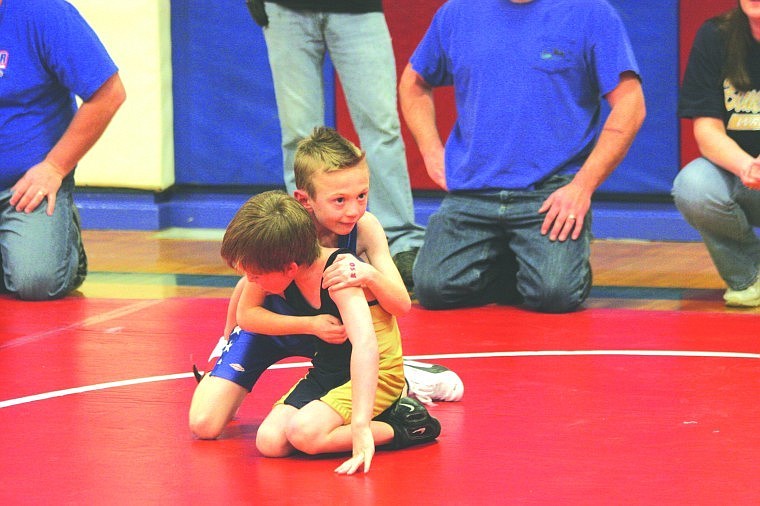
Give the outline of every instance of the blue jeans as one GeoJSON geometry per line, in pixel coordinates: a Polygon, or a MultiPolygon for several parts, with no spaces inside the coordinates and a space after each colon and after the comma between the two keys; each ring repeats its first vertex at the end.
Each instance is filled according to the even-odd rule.
{"type": "Polygon", "coordinates": [[[383,13],[349,14],[292,10],[267,1],[266,7],[270,23],[264,30],[281,128],[285,186],[291,195],[295,189],[293,165],[297,142],[312,133],[313,128],[325,124],[323,64],[328,51],[340,79],[353,123],[370,168],[371,186],[369,203],[371,212],[379,219],[387,235],[392,254],[421,246],[425,229],[416,224],[404,145],[401,137],[396,94],[396,66],[389,33],[383,13]]]}
{"type": "Polygon", "coordinates": [[[64,180],[57,194],[55,210],[52,216],[46,215],[47,199],[43,201],[34,211],[28,214],[16,211],[9,203],[11,193],[9,189],[0,190],[0,258],[2,262],[2,288],[25,300],[49,300],[61,297],[80,286],[86,274],[86,257],[80,259],[81,243],[81,232],[73,200],[74,180],[71,176],[64,180]]]}
{"type": "Polygon", "coordinates": [[[760,225],[760,192],[747,188],[737,176],[717,166],[705,158],[698,158],[687,165],[680,171],[675,179],[672,192],[676,206],[688,223],[700,233],[711,257],[721,277],[732,290],[742,290],[753,284],[757,278],[760,264],[760,241],[752,228],[760,225]]]}
{"type": "Polygon", "coordinates": [[[490,194],[447,194],[437,212],[429,219],[425,242],[418,255],[413,272],[416,295],[422,307],[440,309],[482,305],[490,303],[521,304],[530,309],[545,312],[567,312],[578,308],[587,297],[591,287],[590,246],[591,212],[586,217],[583,232],[577,240],[551,241],[539,231],[545,215],[537,213],[541,204],[553,191],[569,182],[570,177],[556,176],[532,191],[503,191],[490,194]]]}

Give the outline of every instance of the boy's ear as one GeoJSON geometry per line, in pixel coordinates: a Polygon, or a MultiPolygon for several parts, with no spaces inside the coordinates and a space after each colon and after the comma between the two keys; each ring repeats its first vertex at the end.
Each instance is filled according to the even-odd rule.
{"type": "Polygon", "coordinates": [[[296,189],[293,195],[296,200],[308,210],[312,210],[309,204],[310,199],[306,191],[298,189],[296,189]]]}
{"type": "Polygon", "coordinates": [[[288,276],[290,278],[295,278],[295,276],[298,270],[298,266],[299,265],[294,262],[292,262],[284,267],[284,274],[288,276]]]}

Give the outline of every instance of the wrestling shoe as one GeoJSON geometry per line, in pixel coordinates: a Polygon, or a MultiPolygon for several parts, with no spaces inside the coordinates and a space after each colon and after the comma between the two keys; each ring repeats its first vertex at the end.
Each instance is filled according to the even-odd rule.
{"type": "Polygon", "coordinates": [[[457,374],[444,366],[408,360],[404,360],[404,372],[409,388],[409,396],[416,398],[424,404],[433,405],[435,401],[458,401],[462,399],[464,391],[463,382],[457,374]]]}
{"type": "Polygon", "coordinates": [[[409,250],[397,253],[392,259],[400,274],[407,290],[412,290],[414,286],[414,283],[412,275],[413,266],[420,248],[413,248],[409,250]]]}
{"type": "Polygon", "coordinates": [[[197,383],[201,383],[200,382],[203,378],[205,376],[205,372],[200,372],[195,363],[192,367],[194,377],[195,377],[197,383]]]}
{"type": "Polygon", "coordinates": [[[743,290],[737,290],[727,289],[724,295],[724,299],[727,306],[746,307],[755,307],[760,306],[760,275],[758,279],[749,287],[743,290]]]}
{"type": "Polygon", "coordinates": [[[425,407],[416,400],[408,397],[402,397],[387,410],[375,419],[387,423],[392,427],[394,434],[394,441],[386,446],[391,449],[400,449],[433,441],[440,435],[441,429],[439,421],[431,416],[425,407]]]}

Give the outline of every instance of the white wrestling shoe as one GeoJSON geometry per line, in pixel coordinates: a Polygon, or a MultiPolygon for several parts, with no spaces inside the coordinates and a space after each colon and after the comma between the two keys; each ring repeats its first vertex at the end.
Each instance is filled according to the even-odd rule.
{"type": "Polygon", "coordinates": [[[462,400],[464,390],[463,382],[457,374],[444,366],[414,361],[404,359],[404,371],[408,386],[408,395],[417,399],[424,404],[433,405],[435,401],[445,401],[449,402],[462,400]]]}

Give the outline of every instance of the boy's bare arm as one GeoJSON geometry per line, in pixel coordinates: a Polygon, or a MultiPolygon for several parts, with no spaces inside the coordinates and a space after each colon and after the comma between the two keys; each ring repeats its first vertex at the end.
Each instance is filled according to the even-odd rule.
{"type": "Polygon", "coordinates": [[[228,305],[224,330],[224,337],[228,339],[231,333],[237,325],[237,319],[236,314],[244,284],[246,283],[246,279],[243,276],[237,283],[230,298],[228,305]]]}
{"type": "Polygon", "coordinates": [[[357,254],[366,257],[368,263],[357,262],[353,256],[347,255],[341,255],[325,272],[323,278],[323,287],[337,290],[350,286],[367,288],[374,296],[385,310],[393,315],[400,316],[407,313],[411,307],[411,300],[398,271],[392,259],[384,231],[378,219],[369,213],[365,213],[358,225],[358,246],[357,254]]]}
{"type": "Polygon", "coordinates": [[[362,289],[351,287],[337,291],[331,295],[339,310],[352,346],[350,370],[352,389],[352,417],[351,424],[353,453],[351,458],[347,463],[350,468],[346,474],[350,474],[363,464],[364,472],[369,471],[371,461],[375,451],[374,440],[369,426],[372,418],[378,381],[379,367],[379,355],[377,339],[372,321],[372,317],[362,289]]]}
{"type": "Polygon", "coordinates": [[[346,332],[344,327],[338,319],[330,315],[302,316],[282,315],[271,311],[263,307],[264,300],[267,294],[256,284],[243,279],[242,287],[235,314],[236,324],[246,331],[268,335],[283,335],[302,334],[313,335],[329,343],[340,344],[346,340],[346,332]]]}

